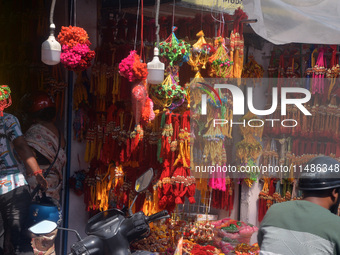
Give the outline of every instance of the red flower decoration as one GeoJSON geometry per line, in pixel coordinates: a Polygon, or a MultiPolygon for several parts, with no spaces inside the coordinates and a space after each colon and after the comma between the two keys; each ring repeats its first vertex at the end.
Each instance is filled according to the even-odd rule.
{"type": "Polygon", "coordinates": [[[175,49],[173,49],[173,53],[176,53],[178,51],[175,49]]]}
{"type": "Polygon", "coordinates": [[[183,55],[185,53],[185,49],[182,49],[181,52],[183,55]]]}
{"type": "Polygon", "coordinates": [[[172,95],[172,91],[168,91],[168,95],[171,96],[172,95]]]}
{"type": "Polygon", "coordinates": [[[62,46],[62,52],[60,58],[61,62],[67,70],[76,71],[82,71],[86,69],[91,66],[91,61],[95,56],[95,52],[90,50],[89,46],[91,45],[90,41],[89,41],[87,32],[83,28],[70,26],[68,27],[62,27],[61,31],[58,36],[58,40],[62,46]]]}
{"type": "Polygon", "coordinates": [[[67,45],[71,48],[78,44],[85,44],[89,46],[90,46],[91,42],[87,39],[89,38],[87,32],[82,28],[73,26],[66,27],[62,26],[61,31],[58,36],[58,41],[59,41],[61,45],[67,45]]]}
{"type": "Polygon", "coordinates": [[[172,90],[176,90],[176,86],[174,84],[171,88],[172,90]]]}

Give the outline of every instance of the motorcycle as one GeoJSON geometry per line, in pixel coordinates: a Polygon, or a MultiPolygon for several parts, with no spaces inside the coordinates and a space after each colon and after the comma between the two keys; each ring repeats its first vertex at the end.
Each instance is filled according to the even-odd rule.
{"type": "MultiPolygon", "coordinates": [[[[169,213],[165,210],[149,216],[147,216],[142,212],[132,213],[131,209],[137,198],[140,193],[147,189],[151,182],[153,177],[153,169],[150,168],[136,180],[135,186],[135,190],[137,193],[128,211],[128,216],[125,216],[125,213],[118,209],[112,209],[101,212],[89,219],[85,229],[86,237],[82,239],[76,230],[66,228],[58,227],[56,223],[51,221],[45,220],[38,223],[29,228],[31,232],[37,235],[47,234],[57,229],[74,232],[77,235],[78,241],[71,246],[71,254],[78,255],[127,255],[131,254],[130,243],[144,238],[148,236],[150,232],[149,223],[165,218],[169,218],[169,213]]],[[[143,251],[135,251],[133,255],[144,255],[151,254],[151,252],[143,251]]]]}

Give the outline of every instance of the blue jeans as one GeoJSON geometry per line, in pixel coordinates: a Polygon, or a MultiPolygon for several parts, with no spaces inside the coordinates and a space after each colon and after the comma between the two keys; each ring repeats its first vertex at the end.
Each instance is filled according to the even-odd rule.
{"type": "Polygon", "coordinates": [[[31,203],[31,198],[28,186],[22,186],[0,196],[0,212],[3,220],[4,236],[4,247],[3,245],[4,254],[18,254],[33,255],[33,250],[31,246],[31,239],[26,226],[27,221],[29,212],[29,208],[31,203]]]}

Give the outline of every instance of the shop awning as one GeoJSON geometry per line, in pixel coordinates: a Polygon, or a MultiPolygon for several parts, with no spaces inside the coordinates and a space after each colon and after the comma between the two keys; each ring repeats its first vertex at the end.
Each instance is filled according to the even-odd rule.
{"type": "Polygon", "coordinates": [[[298,43],[325,44],[340,44],[340,0],[251,0],[243,1],[244,9],[250,19],[256,19],[259,21],[250,25],[256,33],[265,39],[275,44],[298,43]]]}

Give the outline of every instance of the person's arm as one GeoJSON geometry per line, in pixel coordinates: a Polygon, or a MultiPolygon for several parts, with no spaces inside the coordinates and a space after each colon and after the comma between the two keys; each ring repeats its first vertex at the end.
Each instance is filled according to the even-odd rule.
{"type": "Polygon", "coordinates": [[[47,182],[45,178],[43,177],[42,172],[37,162],[31,149],[22,135],[13,140],[13,143],[14,147],[20,158],[23,162],[26,168],[27,174],[30,175],[34,174],[37,180],[38,184],[40,184],[42,189],[45,190],[47,189],[47,182]]]}

